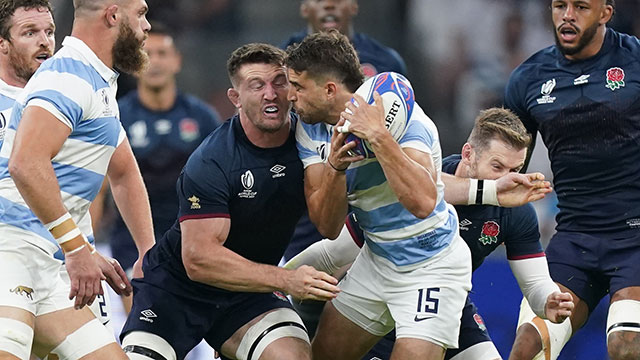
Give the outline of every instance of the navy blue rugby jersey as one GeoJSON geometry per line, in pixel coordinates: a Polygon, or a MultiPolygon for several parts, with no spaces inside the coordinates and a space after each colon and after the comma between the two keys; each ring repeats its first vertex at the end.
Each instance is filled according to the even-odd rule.
{"type": "MultiPolygon", "coordinates": [[[[352,44],[356,50],[359,58],[364,75],[368,78],[382,72],[391,71],[406,75],[407,71],[405,62],[395,49],[384,46],[374,39],[362,33],[355,33],[351,40],[352,44]]],[[[308,33],[306,30],[294,34],[281,46],[283,49],[295,43],[300,43],[308,33]]]]}
{"type": "Polygon", "coordinates": [[[284,145],[274,148],[260,148],[252,144],[246,136],[237,115],[222,125],[206,138],[191,156],[177,182],[177,189],[180,206],[177,221],[150,252],[145,261],[149,267],[169,260],[172,272],[183,279],[187,276],[181,257],[181,235],[179,223],[186,220],[221,217],[230,218],[231,225],[229,234],[224,246],[251,261],[274,265],[278,264],[291,237],[296,223],[306,208],[303,180],[303,168],[297,153],[295,139],[295,126],[296,116],[292,114],[293,122],[289,138],[284,145]]]}
{"type": "MultiPolygon", "coordinates": [[[[537,218],[534,208],[530,203],[519,207],[507,208],[481,205],[455,206],[459,219],[459,226],[460,234],[470,248],[472,256],[472,270],[477,269],[483,262],[485,258],[501,244],[506,246],[508,260],[517,260],[545,256],[539,239],[540,237],[537,218]]],[[[453,175],[461,159],[461,155],[450,155],[443,160],[442,171],[453,175]]]]}
{"type": "MultiPolygon", "coordinates": [[[[167,231],[175,221],[178,209],[178,201],[175,184],[177,179],[189,156],[200,144],[221,122],[218,114],[208,105],[194,96],[178,92],[173,108],[166,111],[152,111],[140,103],[138,91],[132,91],[118,101],[121,119],[140,169],[149,195],[155,232],[158,238],[167,231]]],[[[122,219],[117,218],[112,238],[121,241],[132,242],[130,235],[122,219]]]]}
{"type": "Polygon", "coordinates": [[[568,61],[554,45],[539,51],[514,70],[506,88],[505,105],[517,114],[532,134],[539,131],[548,149],[554,178],[554,185],[558,198],[557,230],[595,233],[626,231],[636,232],[640,225],[640,99],[640,42],[638,38],[607,29],[602,49],[594,56],[583,61],[568,61]]]}

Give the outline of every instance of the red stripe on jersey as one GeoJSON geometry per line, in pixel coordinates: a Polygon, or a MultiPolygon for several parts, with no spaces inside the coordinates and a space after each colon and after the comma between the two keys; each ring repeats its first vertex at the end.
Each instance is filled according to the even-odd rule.
{"type": "Polygon", "coordinates": [[[179,218],[179,222],[183,222],[185,220],[197,219],[214,218],[230,218],[230,215],[226,213],[210,213],[212,214],[207,214],[187,215],[183,216],[179,218]]]}
{"type": "Polygon", "coordinates": [[[508,260],[520,260],[532,258],[544,257],[546,256],[544,252],[540,252],[540,253],[531,254],[516,256],[511,257],[507,256],[508,260]]]}
{"type": "Polygon", "coordinates": [[[360,238],[359,239],[358,233],[353,227],[352,223],[348,220],[348,216],[347,219],[346,224],[349,232],[353,239],[353,240],[359,248],[362,248],[364,244],[364,240],[360,238]]]}

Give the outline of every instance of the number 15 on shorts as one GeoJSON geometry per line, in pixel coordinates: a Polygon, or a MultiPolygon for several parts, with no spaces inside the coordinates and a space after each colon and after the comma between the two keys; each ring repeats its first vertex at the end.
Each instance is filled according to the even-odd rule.
{"type": "MultiPolygon", "coordinates": [[[[440,292],[440,288],[434,287],[435,288],[418,289],[417,310],[418,314],[424,313],[431,314],[438,314],[438,309],[439,299],[435,296],[440,292]]],[[[414,320],[417,321],[425,320],[432,316],[421,317],[417,314],[414,320]]]]}

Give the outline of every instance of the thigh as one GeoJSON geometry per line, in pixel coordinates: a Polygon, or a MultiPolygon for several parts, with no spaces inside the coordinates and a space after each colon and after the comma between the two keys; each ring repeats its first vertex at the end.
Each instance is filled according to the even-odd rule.
{"type": "Polygon", "coordinates": [[[439,345],[429,341],[415,338],[400,338],[397,339],[392,352],[390,360],[411,360],[415,359],[436,360],[440,360],[444,358],[444,353],[445,349],[439,345]]]}
{"type": "MultiPolygon", "coordinates": [[[[133,279],[133,305],[120,335],[121,341],[129,333],[135,331],[145,332],[159,336],[172,346],[178,358],[184,358],[189,351],[199,343],[210,328],[216,312],[221,306],[212,302],[208,304],[198,302],[194,300],[176,295],[173,291],[167,291],[172,287],[168,284],[164,287],[160,284],[146,282],[145,277],[152,275],[146,273],[144,279],[133,279]]],[[[156,269],[156,275],[159,275],[160,269],[156,269]]]]}
{"type": "Polygon", "coordinates": [[[396,325],[397,338],[413,338],[429,341],[446,348],[458,348],[458,337],[461,321],[462,311],[471,287],[471,268],[470,251],[461,239],[452,243],[448,251],[434,258],[432,262],[421,268],[406,272],[394,274],[395,280],[389,276],[385,285],[385,299],[396,325]]]}
{"type": "Polygon", "coordinates": [[[600,251],[600,240],[590,235],[578,233],[557,232],[545,250],[548,262],[550,274],[554,281],[569,290],[588,306],[589,312],[593,311],[602,298],[607,294],[609,285],[608,279],[600,268],[600,262],[603,257],[600,251]]]}
{"type": "Polygon", "coordinates": [[[620,292],[621,299],[638,300],[638,291],[632,288],[640,288],[640,236],[636,237],[609,239],[603,241],[602,247],[606,249],[602,256],[602,263],[603,271],[607,276],[609,280],[609,291],[612,296],[612,301],[617,301],[614,298],[616,293],[620,292]]]}
{"type": "Polygon", "coordinates": [[[320,360],[325,359],[338,360],[343,359],[348,360],[361,358],[381,337],[372,334],[347,318],[337,310],[331,302],[327,302],[321,316],[316,334],[312,342],[313,360],[320,360]]]}
{"type": "Polygon", "coordinates": [[[35,318],[33,314],[23,309],[11,306],[0,306],[0,356],[4,353],[8,353],[20,359],[28,356],[32,349],[33,331],[35,318]]]}
{"type": "Polygon", "coordinates": [[[445,359],[451,359],[460,353],[478,344],[487,343],[493,346],[492,342],[484,322],[482,318],[479,314],[476,307],[467,296],[466,304],[463,309],[461,320],[460,332],[458,340],[459,347],[456,349],[447,349],[445,359]]]}

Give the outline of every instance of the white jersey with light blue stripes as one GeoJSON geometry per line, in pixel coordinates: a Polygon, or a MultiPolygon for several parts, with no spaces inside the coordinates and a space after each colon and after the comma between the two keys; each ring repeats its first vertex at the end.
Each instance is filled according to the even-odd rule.
{"type": "MultiPolygon", "coordinates": [[[[346,171],[347,183],[347,198],[350,208],[355,214],[364,233],[367,244],[375,254],[388,260],[396,267],[406,269],[418,266],[447,247],[457,233],[457,217],[454,209],[444,201],[444,185],[441,179],[441,171],[442,157],[437,129],[431,120],[416,103],[405,133],[398,142],[402,148],[413,148],[428,154],[432,157],[437,174],[437,204],[433,212],[425,219],[418,219],[402,205],[389,185],[379,162],[374,158],[352,163],[346,171]]],[[[329,155],[331,135],[334,127],[324,123],[310,125],[298,122],[296,136],[299,155],[305,167],[311,165],[325,162],[329,155]]]]}
{"type": "Polygon", "coordinates": [[[2,145],[6,128],[8,126],[14,104],[15,104],[16,99],[23,89],[21,88],[9,85],[7,83],[0,79],[0,148],[2,145]]]}
{"type": "Polygon", "coordinates": [[[116,148],[127,137],[120,123],[118,106],[115,98],[118,74],[104,64],[85,43],[75,37],[66,37],[60,51],[41,65],[16,100],[5,134],[4,142],[0,151],[0,237],[18,238],[36,245],[53,254],[60,250],[55,240],[27,205],[19,193],[8,171],[8,162],[18,126],[25,108],[29,106],[40,106],[71,129],[71,133],[51,162],[59,184],[63,203],[82,232],[92,241],[93,234],[88,210],[92,200],[96,197],[105,176],[110,159],[116,148]]]}

